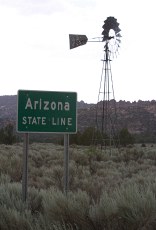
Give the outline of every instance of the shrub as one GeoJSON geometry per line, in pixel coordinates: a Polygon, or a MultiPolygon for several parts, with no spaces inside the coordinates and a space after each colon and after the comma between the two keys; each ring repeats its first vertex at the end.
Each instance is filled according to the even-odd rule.
{"type": "Polygon", "coordinates": [[[81,229],[88,229],[88,222],[87,218],[89,213],[89,198],[87,194],[85,192],[79,191],[76,193],[69,192],[67,196],[61,192],[54,189],[50,189],[44,196],[43,201],[44,212],[49,220],[54,223],[56,223],[62,220],[62,223],[69,224],[70,224],[74,227],[76,225],[81,229]]]}
{"type": "Polygon", "coordinates": [[[5,128],[0,129],[0,141],[1,145],[3,142],[3,144],[12,145],[14,142],[15,144],[16,138],[14,134],[14,128],[12,124],[10,123],[8,124],[4,127],[5,128]]]}
{"type": "Polygon", "coordinates": [[[9,209],[4,206],[5,207],[0,207],[0,218],[1,216],[0,225],[0,229],[9,230],[29,230],[34,229],[30,226],[32,226],[31,215],[29,211],[25,211],[25,213],[24,214],[19,211],[18,211],[14,209],[9,209]]]}
{"type": "Polygon", "coordinates": [[[129,230],[136,229],[153,229],[155,228],[156,218],[156,201],[155,194],[147,187],[141,187],[136,184],[131,184],[131,185],[124,187],[120,187],[120,189],[115,191],[114,196],[116,200],[118,212],[118,216],[120,216],[120,226],[124,226],[126,222],[127,228],[125,229],[131,229],[129,230]]]}
{"type": "Polygon", "coordinates": [[[31,144],[28,159],[29,166],[28,181],[28,198],[26,203],[22,203],[22,187],[21,183],[14,183],[21,180],[22,154],[22,144],[9,146],[7,145],[0,145],[0,229],[5,230],[9,229],[32,230],[124,230],[154,230],[156,222],[156,182],[155,178],[156,160],[156,151],[154,147],[147,146],[146,148],[137,147],[129,148],[122,148],[120,152],[115,149],[98,151],[94,148],[83,147],[81,146],[70,148],[69,171],[69,191],[67,197],[63,192],[63,173],[64,169],[63,164],[63,147],[51,144],[31,144]]]}
{"type": "Polygon", "coordinates": [[[119,133],[119,137],[120,143],[122,146],[126,147],[126,145],[130,144],[134,144],[134,138],[129,132],[127,128],[123,128],[119,133]]]}

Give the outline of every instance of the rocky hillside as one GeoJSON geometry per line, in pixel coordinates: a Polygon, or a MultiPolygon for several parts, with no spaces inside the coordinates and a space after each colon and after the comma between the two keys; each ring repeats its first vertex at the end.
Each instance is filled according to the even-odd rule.
{"type": "MultiPolygon", "coordinates": [[[[111,101],[112,105],[112,109],[115,103],[117,114],[118,123],[120,128],[128,128],[129,132],[136,134],[150,133],[156,136],[156,102],[155,100],[151,101],[142,101],[140,100],[136,102],[123,101],[115,102],[113,100],[111,101]]],[[[12,123],[16,124],[17,108],[17,97],[18,96],[15,95],[11,96],[0,96],[0,127],[2,127],[9,122],[14,122],[12,123]]],[[[94,126],[95,122],[95,117],[97,105],[93,104],[88,104],[83,101],[79,101],[81,102],[77,102],[78,114],[78,131],[84,130],[86,128],[90,126],[94,126]]]]}
{"type": "MultiPolygon", "coordinates": [[[[129,132],[133,133],[134,134],[141,134],[145,133],[156,134],[156,101],[143,101],[139,100],[138,102],[133,102],[123,101],[115,102],[116,112],[118,124],[120,129],[124,128],[128,128],[129,132]]],[[[78,110],[78,119],[79,127],[80,129],[85,128],[89,126],[92,126],[95,122],[96,105],[92,105],[85,108],[82,108],[78,110]]],[[[112,108],[113,110],[114,103],[112,100],[112,108]]]]}
{"type": "Polygon", "coordinates": [[[0,127],[2,127],[6,125],[7,123],[11,121],[11,122],[16,123],[17,106],[17,96],[15,95],[13,96],[0,96],[0,127]]]}

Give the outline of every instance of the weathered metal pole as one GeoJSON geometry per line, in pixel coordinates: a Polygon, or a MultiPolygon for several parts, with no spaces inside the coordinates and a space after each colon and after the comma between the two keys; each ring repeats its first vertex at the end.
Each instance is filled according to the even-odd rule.
{"type": "Polygon", "coordinates": [[[66,195],[67,195],[69,188],[69,134],[64,134],[64,191],[66,195]]]}
{"type": "Polygon", "coordinates": [[[23,154],[23,168],[22,183],[22,196],[23,202],[26,202],[27,198],[28,182],[28,152],[29,138],[29,134],[27,133],[25,133],[24,136],[23,154]]]}

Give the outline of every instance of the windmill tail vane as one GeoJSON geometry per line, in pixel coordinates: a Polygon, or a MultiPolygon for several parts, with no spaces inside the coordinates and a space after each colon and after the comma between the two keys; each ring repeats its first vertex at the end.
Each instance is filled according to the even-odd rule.
{"type": "Polygon", "coordinates": [[[86,35],[74,34],[69,34],[69,39],[70,49],[71,49],[84,45],[88,42],[102,42],[102,37],[98,37],[90,38],[93,40],[88,40],[88,37],[86,35]]]}
{"type": "Polygon", "coordinates": [[[71,34],[69,34],[70,49],[72,49],[82,45],[85,45],[87,43],[88,39],[86,35],[71,34]]]}

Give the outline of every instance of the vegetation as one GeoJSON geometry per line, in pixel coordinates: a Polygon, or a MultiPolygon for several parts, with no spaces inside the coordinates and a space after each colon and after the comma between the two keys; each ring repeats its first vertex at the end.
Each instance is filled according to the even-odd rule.
{"type": "Polygon", "coordinates": [[[0,129],[0,144],[4,143],[2,144],[12,145],[14,142],[15,144],[16,138],[14,134],[14,129],[13,124],[9,123],[5,126],[6,127],[0,129]]]}
{"type": "Polygon", "coordinates": [[[127,128],[123,128],[119,133],[119,136],[120,144],[125,147],[129,144],[134,144],[134,136],[131,134],[130,133],[127,128]]]}
{"type": "Polygon", "coordinates": [[[93,142],[94,129],[93,127],[89,127],[87,128],[82,132],[78,132],[70,137],[70,143],[72,144],[83,145],[88,146],[94,143],[93,142]]]}
{"type": "Polygon", "coordinates": [[[45,143],[33,143],[29,145],[28,180],[28,199],[26,203],[22,203],[22,195],[21,186],[22,174],[23,144],[18,144],[8,145],[0,144],[0,229],[5,230],[87,230],[154,230],[156,223],[156,182],[155,178],[156,164],[156,146],[147,145],[143,148],[141,146],[135,146],[131,148],[112,149],[100,150],[92,148],[78,146],[70,147],[70,155],[69,170],[70,174],[69,181],[69,190],[67,197],[64,193],[63,184],[64,163],[63,156],[63,146],[45,143]]]}
{"type": "MultiPolygon", "coordinates": [[[[116,107],[118,129],[121,130],[127,127],[131,134],[135,135],[135,143],[156,143],[156,115],[155,117],[156,111],[156,100],[148,101],[140,101],[142,100],[132,102],[128,101],[121,101],[123,100],[118,101],[110,100],[110,105],[112,109],[116,107]]],[[[0,96],[0,129],[5,127],[9,123],[16,124],[17,112],[17,95],[12,96],[0,96]]],[[[96,109],[96,104],[87,104],[82,101],[77,103],[77,121],[78,119],[77,125],[79,133],[82,135],[85,130],[86,129],[95,125],[96,109]]],[[[41,135],[39,134],[30,135],[31,141],[36,142],[49,142],[58,143],[58,137],[54,138],[54,135],[48,134],[41,135]]],[[[102,116],[102,111],[103,110],[99,111],[99,116],[103,117],[102,116]]]]}
{"type": "MultiPolygon", "coordinates": [[[[96,140],[97,144],[102,144],[100,140],[101,136],[99,132],[97,130],[95,134],[95,132],[94,127],[87,127],[83,132],[79,132],[79,131],[75,134],[70,136],[70,144],[82,145],[87,146],[92,145],[94,142],[94,140],[95,136],[98,141],[99,139],[99,143],[96,140]]],[[[15,134],[15,129],[12,123],[8,123],[5,127],[0,129],[0,144],[4,144],[11,145],[17,141],[20,138],[18,134],[18,138],[15,134]]],[[[134,144],[134,136],[131,134],[129,132],[127,128],[123,128],[119,133],[120,145],[125,146],[129,144],[134,144]]],[[[56,136],[52,142],[51,138],[48,139],[47,137],[46,142],[50,142],[63,144],[63,136],[56,136]]],[[[34,135],[30,135],[30,141],[34,141],[34,135]]],[[[107,135],[105,139],[108,139],[107,135]]],[[[109,141],[108,144],[109,146],[109,141]]]]}
{"type": "MultiPolygon", "coordinates": [[[[96,141],[94,140],[95,138],[97,139],[96,142],[97,144],[101,144],[102,140],[101,142],[100,138],[101,140],[101,136],[99,132],[97,130],[96,133],[93,127],[88,127],[82,132],[78,132],[70,137],[70,144],[84,145],[87,146],[91,145],[96,141]]],[[[125,147],[130,144],[134,144],[135,140],[134,136],[129,132],[127,128],[122,128],[118,134],[118,138],[115,139],[119,139],[120,145],[125,147]]],[[[106,134],[104,139],[106,139],[105,144],[107,145],[111,144],[109,142],[109,139],[107,135],[106,134]]]]}

